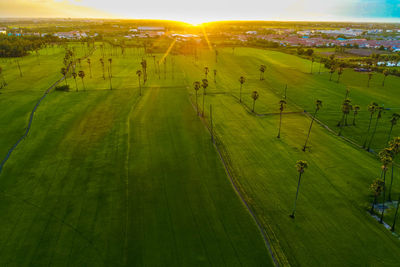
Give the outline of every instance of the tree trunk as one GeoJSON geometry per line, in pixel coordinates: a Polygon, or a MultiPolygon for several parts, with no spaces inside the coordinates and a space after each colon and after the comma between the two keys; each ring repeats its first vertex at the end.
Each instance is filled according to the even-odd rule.
{"type": "Polygon", "coordinates": [[[371,112],[369,123],[368,129],[366,135],[365,140],[363,144],[363,148],[367,147],[366,146],[367,140],[368,140],[368,136],[370,129],[372,121],[372,117],[373,115],[371,112]]]}
{"type": "Polygon", "coordinates": [[[376,132],[377,127],[379,120],[379,118],[377,118],[376,121],[373,133],[372,134],[371,138],[369,142],[367,150],[370,151],[370,148],[376,132]]]}
{"type": "Polygon", "coordinates": [[[302,150],[305,152],[306,150],[306,148],[309,138],[313,123],[316,115],[318,111],[317,108],[312,119],[309,129],[306,140],[304,146],[302,150]]]}
{"type": "Polygon", "coordinates": [[[393,233],[395,230],[395,226],[397,218],[399,208],[400,204],[400,194],[399,197],[397,205],[395,214],[394,219],[394,221],[392,225],[391,230],[393,233]]]}
{"type": "Polygon", "coordinates": [[[252,112],[254,113],[255,104],[255,100],[253,100],[253,105],[252,112]]]}
{"type": "Polygon", "coordinates": [[[78,88],[76,78],[74,78],[76,87],[76,92],[78,92],[78,88]]]}
{"type": "Polygon", "coordinates": [[[393,128],[394,124],[392,124],[390,129],[387,141],[387,143],[389,143],[391,136],[391,135],[393,128]]]}
{"type": "Polygon", "coordinates": [[[392,186],[394,175],[394,163],[392,163],[391,174],[391,180],[389,190],[388,199],[391,203],[392,202],[391,197],[392,186]]]}
{"type": "Polygon", "coordinates": [[[241,98],[242,84],[240,86],[240,102],[242,102],[241,98]]]}
{"type": "Polygon", "coordinates": [[[384,181],[383,184],[383,193],[382,210],[380,219],[380,223],[383,223],[384,214],[386,198],[386,169],[387,171],[386,167],[383,171],[384,172],[383,175],[384,179],[382,180],[384,181]]]}

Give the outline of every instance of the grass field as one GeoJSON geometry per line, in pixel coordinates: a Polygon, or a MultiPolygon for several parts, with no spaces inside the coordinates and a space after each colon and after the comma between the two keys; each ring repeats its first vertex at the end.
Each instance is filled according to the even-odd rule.
{"type": "MultiPolygon", "coordinates": [[[[398,240],[367,213],[367,207],[370,202],[369,186],[373,179],[380,176],[380,163],[373,155],[354,147],[318,125],[314,126],[311,138],[311,151],[306,153],[301,151],[310,121],[304,114],[288,114],[283,116],[283,135],[280,141],[276,139],[279,116],[274,114],[258,117],[251,114],[231,94],[238,96],[239,87],[238,76],[243,75],[248,78],[244,88],[244,104],[251,106],[250,91],[255,90],[259,91],[260,96],[256,104],[256,111],[260,113],[278,113],[278,103],[282,96],[284,85],[288,84],[288,111],[312,110],[315,99],[322,99],[325,104],[318,117],[336,131],[335,125],[341,114],[337,112],[344,97],[346,85],[350,86],[352,98],[363,106],[374,100],[386,106],[397,107],[398,93],[396,86],[400,83],[397,78],[390,77],[383,90],[376,81],[369,88],[362,87],[364,75],[347,70],[343,76],[343,83],[329,82],[329,77],[325,70],[320,74],[309,75],[310,62],[298,58],[277,52],[252,49],[237,49],[234,56],[228,50],[221,53],[216,65],[213,56],[203,58],[203,62],[185,68],[189,81],[200,80],[203,75],[203,66],[219,69],[219,78],[216,85],[212,83],[207,92],[227,92],[223,94],[206,94],[206,106],[213,104],[214,129],[225,147],[235,173],[236,180],[261,219],[282,263],[288,262],[293,265],[319,266],[324,265],[397,265],[400,245],[398,240]],[[298,217],[293,221],[289,218],[297,184],[295,164],[297,159],[305,159],[311,164],[303,181],[298,217]],[[258,65],[267,64],[266,81],[259,81],[258,65]]],[[[365,111],[360,114],[357,127],[349,127],[344,130],[344,135],[359,141],[358,135],[366,127],[367,115],[365,111]]],[[[375,147],[384,145],[388,126],[378,129],[375,147]]],[[[394,191],[398,196],[399,186],[397,172],[394,191]]],[[[387,125],[390,110],[384,116],[387,125]]],[[[392,223],[392,216],[387,216],[388,222],[392,223]]],[[[395,134],[399,133],[398,128],[394,128],[395,134]]],[[[193,95],[193,88],[188,91],[193,95]]]]}
{"type": "MultiPolygon", "coordinates": [[[[233,55],[231,49],[220,49],[217,63],[213,51],[203,51],[198,62],[187,56],[168,56],[166,65],[160,64],[160,78],[155,71],[152,56],[147,57],[149,79],[140,97],[136,72],[144,55],[140,49],[129,49],[124,57],[107,55],[113,58],[111,91],[108,78],[103,81],[99,48],[92,54],[92,79],[86,61],[76,68],[85,70],[86,91],[78,78],[79,92],[75,92],[75,84],[71,76],[66,80],[71,86],[71,92],[51,92],[40,105],[35,115],[31,131],[13,153],[0,175],[0,214],[7,214],[0,222],[0,265],[17,266],[23,265],[90,266],[259,266],[274,265],[255,222],[233,188],[207,131],[195,112],[193,82],[204,78],[203,68],[208,65],[210,82],[205,99],[205,120],[209,121],[208,107],[212,103],[214,128],[226,163],[241,194],[259,221],[272,247],[273,254],[282,266],[397,265],[400,259],[400,241],[368,214],[366,209],[371,201],[369,186],[374,178],[380,176],[380,164],[375,156],[349,143],[317,124],[312,129],[309,152],[301,151],[310,121],[303,111],[313,111],[316,98],[324,102],[318,118],[334,131],[341,116],[340,107],[348,87],[353,103],[362,107],[355,126],[347,126],[342,135],[362,144],[369,117],[365,107],[373,100],[388,107],[380,123],[372,147],[376,152],[385,145],[391,113],[400,105],[399,78],[388,77],[385,87],[381,87],[382,74],[374,75],[370,88],[366,88],[366,75],[347,70],[342,74],[341,82],[329,81],[329,73],[324,69],[318,75],[318,64],[314,64],[314,74],[310,74],[310,62],[291,55],[270,51],[248,48],[237,48],[233,55]],[[296,220],[289,219],[297,186],[297,172],[294,165],[298,159],[308,160],[310,167],[306,171],[301,185],[296,220]],[[276,138],[279,120],[278,102],[283,96],[286,83],[288,104],[283,119],[281,140],[276,138]],[[254,89],[261,94],[255,105],[259,117],[249,112],[252,102],[250,95],[254,89]],[[243,87],[243,105],[239,103],[239,78],[242,74],[247,80],[243,87]],[[259,81],[259,64],[267,65],[264,81],[259,81]],[[213,82],[213,69],[217,69],[217,83],[213,82]]],[[[23,59],[22,64],[33,65],[35,71],[20,78],[14,65],[4,68],[9,84],[0,96],[0,124],[4,130],[0,154],[3,158],[10,147],[23,134],[30,112],[38,99],[50,85],[60,78],[63,51],[59,48],[47,61],[43,52],[39,66],[34,55],[23,59]]],[[[396,198],[400,190],[399,176],[397,172],[393,191],[396,198]]],[[[392,209],[386,217],[389,224],[394,216],[392,209]]],[[[392,136],[400,134],[396,126],[392,136]]]]}
{"type": "MultiPolygon", "coordinates": [[[[180,84],[181,79],[153,80],[139,98],[136,73],[140,58],[140,51],[131,51],[132,55],[125,58],[114,58],[113,69],[113,91],[109,90],[108,80],[102,80],[101,68],[98,62],[100,51],[91,57],[93,64],[93,78],[86,77],[86,92],[78,79],[79,92],[52,92],[41,104],[35,115],[31,132],[12,154],[1,175],[1,213],[8,216],[1,221],[0,232],[0,265],[17,266],[41,266],[45,265],[68,266],[121,266],[144,265],[151,266],[170,265],[200,266],[209,265],[243,266],[272,265],[272,261],[255,223],[235,193],[228,179],[206,131],[190,105],[186,88],[180,84]]],[[[29,104],[27,100],[25,114],[13,119],[26,124],[29,104]]],[[[59,73],[59,62],[54,62],[53,67],[59,73]]],[[[71,88],[75,89],[72,80],[68,78],[71,88]]]]}

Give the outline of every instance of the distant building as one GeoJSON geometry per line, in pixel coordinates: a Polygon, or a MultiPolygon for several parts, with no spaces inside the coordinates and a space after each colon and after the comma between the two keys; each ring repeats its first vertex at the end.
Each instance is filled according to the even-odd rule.
{"type": "Polygon", "coordinates": [[[140,31],[164,31],[165,29],[164,27],[160,27],[144,26],[139,26],[137,30],[140,31]]]}

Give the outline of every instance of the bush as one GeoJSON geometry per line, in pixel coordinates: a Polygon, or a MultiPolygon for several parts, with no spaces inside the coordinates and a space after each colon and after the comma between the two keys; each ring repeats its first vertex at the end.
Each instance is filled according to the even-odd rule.
{"type": "Polygon", "coordinates": [[[61,91],[68,92],[70,89],[69,85],[63,85],[59,86],[56,86],[55,89],[57,91],[61,91]]]}

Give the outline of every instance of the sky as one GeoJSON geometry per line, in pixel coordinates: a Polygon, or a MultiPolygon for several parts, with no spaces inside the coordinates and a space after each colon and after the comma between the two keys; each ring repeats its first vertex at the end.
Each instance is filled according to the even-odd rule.
{"type": "Polygon", "coordinates": [[[115,18],[138,19],[163,19],[181,21],[196,24],[204,22],[224,20],[291,20],[314,21],[355,21],[400,22],[400,0],[200,0],[123,0],[0,0],[0,17],[57,17],[86,18],[115,18]]]}

